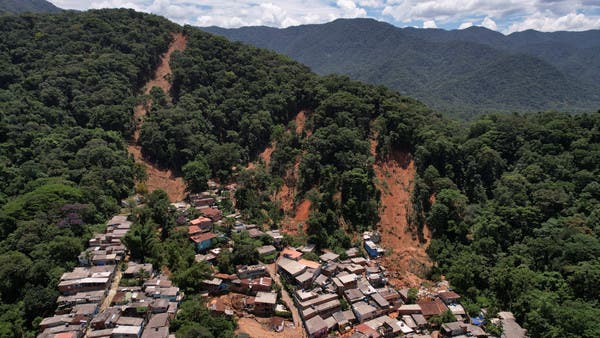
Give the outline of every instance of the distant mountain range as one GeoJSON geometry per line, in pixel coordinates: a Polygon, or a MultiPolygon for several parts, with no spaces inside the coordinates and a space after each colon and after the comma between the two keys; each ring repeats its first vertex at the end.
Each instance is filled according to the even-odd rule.
{"type": "Polygon", "coordinates": [[[204,27],[205,31],[285,54],[309,66],[318,74],[341,73],[366,82],[385,85],[421,100],[434,108],[464,117],[491,111],[536,111],[540,110],[595,111],[600,109],[600,30],[580,32],[563,32],[545,33],[531,30],[506,35],[480,27],[473,27],[462,30],[400,28],[371,19],[339,19],[326,24],[297,26],[284,29],[265,27],[245,27],[237,29],[225,29],[217,27],[204,27]]]}
{"type": "Polygon", "coordinates": [[[49,2],[44,0],[0,0],[0,13],[22,13],[26,12],[45,13],[54,13],[62,11],[61,9],[49,2]]]}

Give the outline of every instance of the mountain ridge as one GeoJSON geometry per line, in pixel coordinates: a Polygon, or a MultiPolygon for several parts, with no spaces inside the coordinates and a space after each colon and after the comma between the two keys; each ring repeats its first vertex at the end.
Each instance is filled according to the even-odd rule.
{"type": "Polygon", "coordinates": [[[57,13],[63,10],[48,1],[44,0],[0,0],[0,13],[8,13],[15,14],[28,12],[39,13],[57,13]]]}
{"type": "Polygon", "coordinates": [[[481,27],[472,27],[462,30],[399,28],[387,23],[369,19],[338,19],[329,23],[291,27],[283,29],[262,26],[227,29],[216,27],[202,27],[205,31],[285,54],[309,66],[319,74],[341,73],[369,83],[385,85],[422,101],[436,109],[464,116],[494,111],[526,111],[551,110],[594,111],[600,106],[599,88],[600,59],[595,52],[600,48],[600,31],[543,33],[534,31],[525,31],[506,35],[481,27]],[[497,91],[481,91],[489,86],[497,91]],[[473,86],[474,79],[483,86],[473,86]],[[519,83],[516,88],[510,83],[519,83]]]}

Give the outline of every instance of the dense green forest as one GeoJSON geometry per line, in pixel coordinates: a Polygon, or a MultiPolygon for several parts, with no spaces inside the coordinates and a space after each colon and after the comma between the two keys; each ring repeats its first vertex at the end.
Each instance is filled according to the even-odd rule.
{"type": "Polygon", "coordinates": [[[0,263],[0,337],[27,337],[36,331],[38,318],[53,314],[58,293],[57,282],[62,273],[76,264],[76,257],[83,249],[96,226],[118,210],[118,201],[131,193],[134,178],[141,173],[127,154],[124,138],[130,135],[132,127],[132,111],[139,88],[152,74],[152,70],[170,42],[170,31],[177,30],[177,26],[161,18],[129,11],[94,11],[76,14],[4,16],[0,18],[0,263]]]}
{"type": "MultiPolygon", "coordinates": [[[[512,310],[535,337],[599,336],[598,292],[594,289],[600,277],[600,226],[600,112],[577,115],[547,113],[484,116],[465,125],[445,118],[419,102],[382,87],[367,85],[339,76],[320,77],[287,57],[217,37],[188,26],[182,28],[159,17],[122,9],[51,15],[7,16],[0,18],[0,244],[0,337],[34,336],[37,318],[53,313],[57,278],[75,263],[89,236],[107,217],[118,210],[116,202],[132,193],[134,182],[145,175],[125,152],[133,127],[133,107],[144,98],[138,94],[171,40],[170,32],[183,31],[188,39],[186,51],[172,55],[172,93],[152,89],[153,106],[143,125],[139,141],[145,157],[184,174],[194,192],[204,188],[208,177],[239,184],[234,198],[246,221],[277,227],[283,217],[280,204],[271,197],[283,184],[297,188],[296,201],[306,198],[312,202],[307,239],[341,253],[352,244],[352,233],[377,226],[380,194],[375,187],[370,141],[377,136],[377,155],[382,158],[397,150],[413,153],[418,171],[413,199],[415,227],[430,226],[434,236],[428,252],[437,263],[428,276],[434,280],[444,273],[475,310],[481,307],[512,310]],[[269,166],[245,167],[269,144],[276,144],[269,166]],[[309,113],[303,132],[297,132],[293,117],[302,109],[309,113]],[[286,174],[297,165],[298,176],[293,180],[286,174]]],[[[133,211],[134,226],[125,240],[133,258],[170,268],[173,281],[189,295],[197,294],[208,267],[194,263],[194,251],[161,190],[146,195],[146,206],[133,211]]],[[[182,312],[172,326],[180,336],[231,336],[235,322],[207,315],[207,309],[193,296],[181,306],[182,312]]],[[[233,253],[223,255],[216,268],[229,273],[235,264],[255,263],[254,247],[267,243],[240,236],[233,253]]]]}
{"type": "Polygon", "coordinates": [[[462,30],[400,28],[370,19],[339,19],[329,23],[299,26],[282,29],[267,27],[244,27],[233,30],[207,26],[203,30],[287,55],[306,65],[319,74],[343,73],[354,79],[387,86],[424,102],[435,109],[465,118],[488,112],[534,112],[542,110],[579,111],[595,111],[599,105],[600,31],[546,33],[533,31],[517,32],[507,36],[481,27],[473,27],[462,30]]]}
{"type": "Polygon", "coordinates": [[[600,334],[597,284],[600,279],[600,189],[600,112],[592,114],[573,115],[553,113],[518,115],[489,115],[476,120],[459,134],[438,135],[417,146],[415,153],[419,174],[414,199],[418,211],[423,211],[434,236],[427,252],[439,265],[431,275],[445,274],[459,291],[480,305],[491,305],[497,309],[511,309],[533,337],[594,337],[600,334]],[[435,194],[437,202],[429,206],[430,194],[435,194]]]}

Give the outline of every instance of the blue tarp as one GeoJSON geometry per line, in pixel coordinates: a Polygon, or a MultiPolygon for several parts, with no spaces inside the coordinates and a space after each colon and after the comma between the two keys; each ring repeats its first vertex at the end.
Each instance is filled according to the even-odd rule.
{"type": "Polygon", "coordinates": [[[477,317],[475,317],[471,318],[471,322],[473,325],[480,326],[484,323],[484,318],[481,316],[477,317]]]}

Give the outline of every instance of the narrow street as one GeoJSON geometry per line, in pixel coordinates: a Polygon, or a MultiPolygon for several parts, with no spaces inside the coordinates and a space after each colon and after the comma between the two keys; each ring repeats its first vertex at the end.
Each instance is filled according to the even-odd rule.
{"type": "MultiPolygon", "coordinates": [[[[117,291],[122,277],[122,273],[118,267],[114,277],[106,296],[103,301],[98,310],[98,314],[101,313],[109,307],[117,291]]],[[[88,325],[84,338],[87,338],[92,331],[92,327],[88,325]]]]}
{"type": "Polygon", "coordinates": [[[106,296],[104,300],[99,309],[99,313],[103,311],[109,307],[118,289],[119,284],[122,277],[122,273],[118,267],[113,280],[106,296]]]}
{"type": "MultiPolygon", "coordinates": [[[[302,323],[297,309],[292,299],[285,288],[284,288],[282,284],[279,276],[276,272],[276,263],[270,264],[265,264],[270,276],[276,284],[280,286],[281,290],[282,299],[285,304],[291,312],[294,324],[297,327],[302,327],[302,323]]],[[[303,331],[303,335],[305,335],[304,330],[303,331]]]]}

